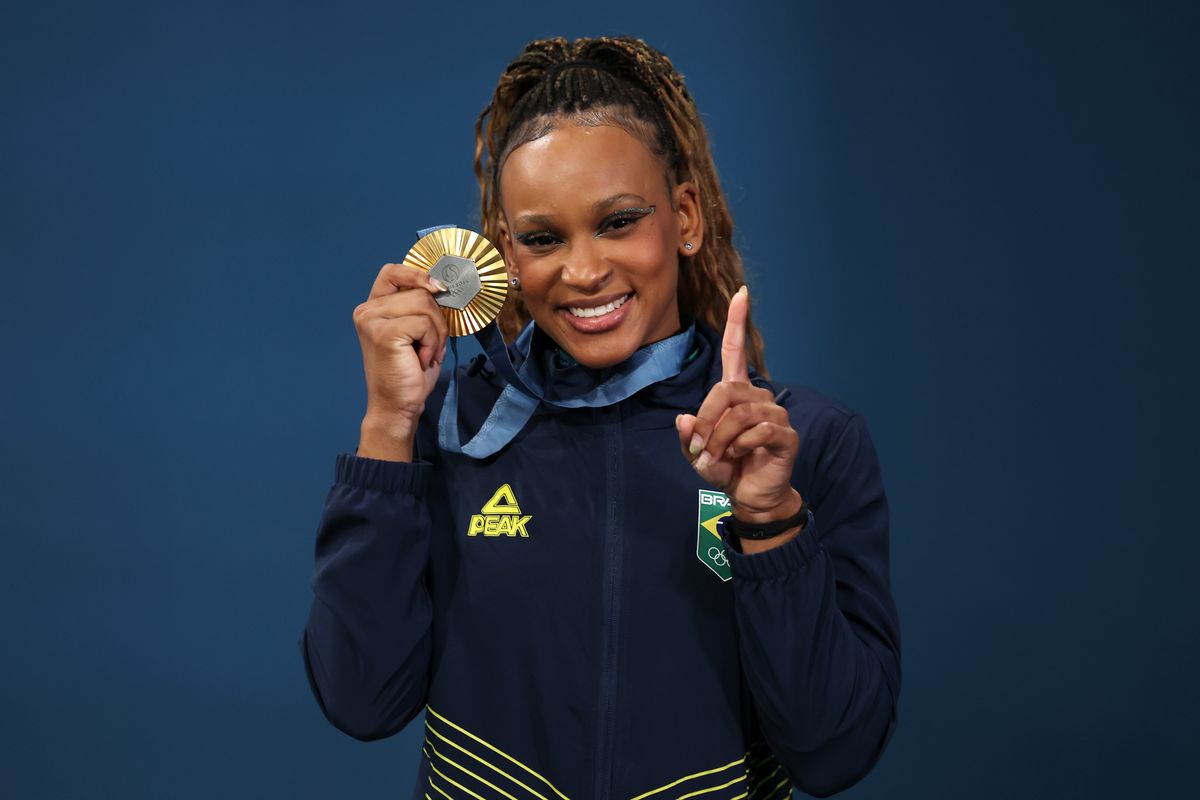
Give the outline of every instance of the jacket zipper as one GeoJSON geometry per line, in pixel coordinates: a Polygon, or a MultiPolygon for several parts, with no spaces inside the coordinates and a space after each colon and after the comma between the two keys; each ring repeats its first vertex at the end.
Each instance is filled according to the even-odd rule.
{"type": "Polygon", "coordinates": [[[621,600],[620,596],[623,554],[622,505],[624,494],[622,463],[623,443],[621,439],[620,405],[611,410],[617,417],[605,425],[605,479],[606,517],[603,531],[604,547],[602,582],[603,623],[601,646],[601,662],[594,792],[594,800],[608,800],[611,796],[612,774],[615,743],[616,701],[621,600]]]}

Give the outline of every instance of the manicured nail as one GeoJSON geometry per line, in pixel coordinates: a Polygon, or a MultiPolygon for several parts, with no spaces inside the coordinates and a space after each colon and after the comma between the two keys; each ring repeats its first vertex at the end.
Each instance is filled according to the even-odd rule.
{"type": "Polygon", "coordinates": [[[746,285],[742,285],[737,292],[744,295],[748,298],[749,294],[748,288],[746,285]]]}
{"type": "Polygon", "coordinates": [[[690,454],[694,456],[700,453],[703,447],[704,442],[702,438],[699,434],[694,434],[690,442],[689,449],[690,454]]]}
{"type": "Polygon", "coordinates": [[[444,292],[448,289],[442,282],[435,278],[430,277],[429,280],[429,284],[435,288],[439,292],[444,292]]]}
{"type": "Polygon", "coordinates": [[[708,467],[712,460],[711,455],[707,452],[702,452],[694,463],[695,469],[701,471],[708,467]]]}

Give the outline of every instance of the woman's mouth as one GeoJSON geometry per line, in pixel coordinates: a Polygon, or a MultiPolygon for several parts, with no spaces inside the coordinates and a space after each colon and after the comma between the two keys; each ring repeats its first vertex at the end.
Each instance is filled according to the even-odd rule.
{"type": "Polygon", "coordinates": [[[585,318],[601,316],[610,313],[618,308],[626,302],[630,295],[626,294],[602,306],[596,307],[582,307],[568,306],[567,309],[573,316],[585,318]]]}
{"type": "Polygon", "coordinates": [[[597,333],[610,330],[618,325],[628,313],[628,301],[633,297],[633,293],[626,293],[602,305],[565,305],[561,311],[574,329],[586,333],[597,333]]]}

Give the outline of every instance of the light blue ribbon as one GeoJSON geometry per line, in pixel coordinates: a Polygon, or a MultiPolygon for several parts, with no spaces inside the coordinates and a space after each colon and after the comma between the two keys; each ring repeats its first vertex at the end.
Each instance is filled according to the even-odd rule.
{"type": "MultiPolygon", "coordinates": [[[[451,345],[455,363],[439,418],[438,443],[444,451],[464,454],[476,459],[487,458],[507,446],[524,427],[541,403],[561,408],[604,407],[621,401],[656,382],[675,376],[682,370],[686,357],[691,351],[695,329],[694,322],[679,334],[642,347],[616,369],[610,378],[576,396],[562,399],[546,399],[538,358],[531,352],[536,323],[531,322],[521,331],[513,346],[525,356],[519,369],[513,367],[497,323],[493,321],[475,335],[488,357],[508,382],[477,433],[466,444],[462,443],[458,425],[457,346],[452,338],[451,345]]],[[[437,226],[421,231],[418,236],[440,228],[455,226],[437,226]]]]}

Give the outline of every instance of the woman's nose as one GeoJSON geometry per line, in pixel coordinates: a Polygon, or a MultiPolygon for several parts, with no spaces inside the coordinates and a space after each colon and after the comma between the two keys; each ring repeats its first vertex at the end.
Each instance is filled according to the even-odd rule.
{"type": "Polygon", "coordinates": [[[603,289],[611,277],[612,269],[604,259],[600,250],[593,242],[589,241],[571,247],[561,273],[563,282],[580,292],[587,293],[595,293],[603,289]]]}

